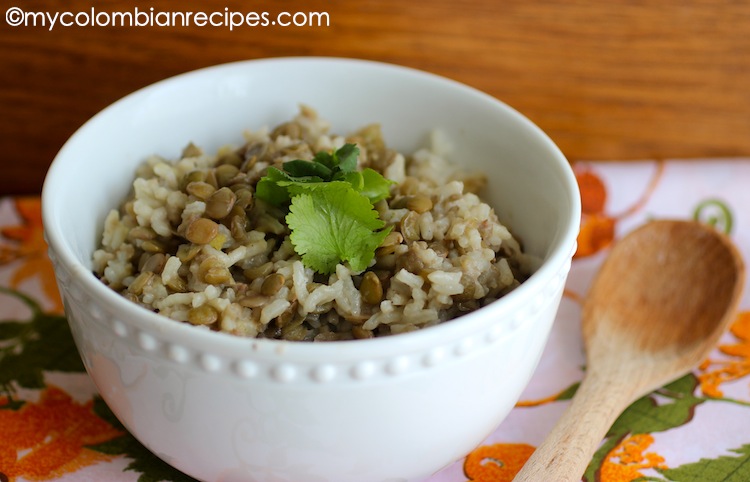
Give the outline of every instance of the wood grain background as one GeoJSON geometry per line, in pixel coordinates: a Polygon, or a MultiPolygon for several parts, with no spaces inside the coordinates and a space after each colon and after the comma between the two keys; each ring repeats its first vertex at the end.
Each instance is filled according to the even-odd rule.
{"type": "Polygon", "coordinates": [[[68,1],[3,0],[3,14],[14,5],[29,11],[118,11],[138,9],[211,11],[328,12],[330,27],[265,27],[229,29],[220,27],[84,27],[12,27],[5,21],[0,22],[0,131],[2,146],[0,194],[38,193],[48,165],[68,136],[98,110],[136,89],[172,75],[218,63],[271,56],[314,55],[354,57],[392,62],[438,73],[479,88],[517,108],[546,130],[570,159],[621,159],[750,156],[750,2],[726,0],[506,0],[234,0],[68,1]]]}

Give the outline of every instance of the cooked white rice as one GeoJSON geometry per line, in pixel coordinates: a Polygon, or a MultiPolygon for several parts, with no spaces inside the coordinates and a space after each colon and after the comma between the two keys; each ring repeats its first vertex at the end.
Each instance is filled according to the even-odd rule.
{"type": "Polygon", "coordinates": [[[429,146],[407,157],[386,147],[378,126],[368,126],[348,136],[330,134],[328,123],[304,106],[294,119],[275,128],[246,133],[246,144],[238,148],[227,147],[209,155],[190,143],[179,159],[169,160],[156,156],[147,159],[137,172],[130,198],[106,217],[101,247],[93,254],[94,270],[104,283],[131,300],[172,319],[241,336],[315,341],[365,338],[407,332],[441,323],[490,303],[518,286],[533,271],[533,259],[523,254],[519,243],[478,194],[485,184],[485,176],[462,173],[444,159],[445,140],[436,135],[429,146]],[[397,183],[391,187],[391,197],[375,206],[382,220],[394,228],[377,250],[375,258],[365,272],[353,272],[347,264],[338,264],[334,273],[325,277],[305,267],[292,246],[282,210],[253,197],[256,184],[269,167],[294,159],[311,159],[317,151],[337,149],[349,141],[360,147],[359,168],[370,167],[397,183]],[[219,230],[203,242],[188,242],[187,233],[198,219],[214,219],[219,230]],[[227,186],[223,201],[212,194],[227,186]]]}

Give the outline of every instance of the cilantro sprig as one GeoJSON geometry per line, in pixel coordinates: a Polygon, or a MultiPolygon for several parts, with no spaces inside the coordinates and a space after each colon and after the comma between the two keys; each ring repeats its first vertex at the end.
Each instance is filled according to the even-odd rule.
{"type": "Polygon", "coordinates": [[[346,144],[334,152],[318,152],[312,160],[294,160],[283,163],[283,169],[269,167],[265,176],[260,179],[256,187],[256,196],[271,204],[279,206],[288,205],[289,211],[285,219],[291,231],[290,238],[296,252],[300,255],[305,266],[324,274],[332,273],[338,263],[347,262],[354,271],[361,271],[367,268],[374,255],[375,250],[391,230],[378,216],[373,204],[390,196],[390,187],[393,182],[371,168],[357,170],[358,147],[354,144],[346,144]]]}

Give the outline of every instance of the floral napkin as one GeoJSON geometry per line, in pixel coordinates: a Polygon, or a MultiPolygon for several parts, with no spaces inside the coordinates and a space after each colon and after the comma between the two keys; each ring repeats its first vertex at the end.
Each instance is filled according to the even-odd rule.
{"type": "MultiPolygon", "coordinates": [[[[0,481],[116,482],[193,481],[152,455],[123,428],[97,394],[80,361],[64,317],[43,238],[39,196],[0,198],[0,481]]],[[[747,261],[750,257],[750,159],[581,163],[574,164],[582,195],[583,215],[579,245],[551,337],[535,375],[513,411],[494,433],[470,454],[429,478],[427,482],[493,482],[510,481],[566,408],[583,374],[585,363],[580,333],[580,309],[589,285],[612,243],[643,222],[656,218],[697,219],[731,235],[747,261]]],[[[632,404],[611,428],[584,475],[587,482],[664,481],[750,481],[750,286],[746,286],[739,313],[713,353],[694,371],[632,404]]]]}

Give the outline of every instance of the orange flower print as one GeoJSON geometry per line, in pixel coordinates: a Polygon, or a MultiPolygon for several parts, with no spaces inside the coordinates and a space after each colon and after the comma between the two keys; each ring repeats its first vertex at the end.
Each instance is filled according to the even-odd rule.
{"type": "Polygon", "coordinates": [[[590,256],[606,248],[614,239],[614,229],[616,220],[605,213],[607,197],[607,189],[602,179],[594,172],[587,168],[580,169],[576,168],[575,173],[581,196],[582,217],[580,230],[577,242],[578,248],[574,256],[577,258],[590,256]]]}
{"type": "Polygon", "coordinates": [[[605,186],[600,177],[590,170],[576,170],[576,177],[581,195],[581,206],[583,214],[600,214],[605,211],[607,196],[607,191],[605,186]]]}
{"type": "Polygon", "coordinates": [[[638,200],[624,212],[617,214],[607,213],[606,208],[608,195],[606,186],[602,179],[590,168],[586,167],[574,166],[575,173],[581,195],[582,215],[580,231],[578,239],[578,249],[573,258],[581,258],[593,255],[605,249],[614,241],[616,224],[619,220],[631,215],[641,209],[650,197],[661,177],[663,170],[663,162],[658,162],[657,171],[638,200]]]}
{"type": "Polygon", "coordinates": [[[468,455],[464,462],[464,475],[472,482],[511,482],[534,451],[534,447],[527,444],[501,444],[481,446],[468,455]]]}
{"type": "Polygon", "coordinates": [[[11,276],[10,287],[17,289],[21,283],[29,279],[38,278],[42,289],[47,298],[53,303],[53,312],[62,313],[63,309],[62,302],[57,287],[52,266],[47,256],[47,245],[43,237],[43,232],[41,210],[41,199],[37,197],[19,197],[14,200],[16,210],[22,221],[21,225],[3,227],[0,233],[3,237],[16,243],[12,246],[0,246],[0,264],[6,264],[18,260],[20,265],[11,276]]]}
{"type": "Polygon", "coordinates": [[[740,312],[730,328],[730,333],[737,338],[737,343],[719,345],[718,349],[722,353],[732,358],[724,360],[716,360],[708,359],[701,364],[698,378],[702,392],[709,397],[723,398],[723,392],[720,387],[723,384],[750,375],[750,312],[740,312]]]}
{"type": "Polygon", "coordinates": [[[605,249],[614,241],[616,220],[605,215],[597,214],[593,214],[586,217],[584,222],[581,227],[578,238],[578,248],[574,256],[576,259],[593,255],[605,249]]]}
{"type": "Polygon", "coordinates": [[[643,453],[655,442],[650,434],[637,434],[626,438],[617,445],[607,456],[601,465],[599,480],[610,482],[630,482],[645,476],[640,471],[645,469],[660,468],[666,468],[663,457],[653,452],[643,453]]]}
{"type": "MultiPolygon", "coordinates": [[[[20,478],[31,481],[44,481],[56,479],[67,473],[72,473],[84,467],[103,461],[111,460],[112,456],[107,455],[85,448],[85,446],[105,442],[122,434],[96,415],[92,410],[93,402],[78,404],[66,392],[54,387],[50,387],[43,391],[38,402],[27,402],[20,409],[16,410],[0,407],[0,427],[2,427],[2,444],[0,444],[0,480],[14,481],[20,478]]],[[[0,404],[8,404],[6,400],[0,400],[0,404]]]]}

